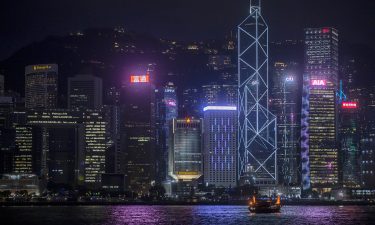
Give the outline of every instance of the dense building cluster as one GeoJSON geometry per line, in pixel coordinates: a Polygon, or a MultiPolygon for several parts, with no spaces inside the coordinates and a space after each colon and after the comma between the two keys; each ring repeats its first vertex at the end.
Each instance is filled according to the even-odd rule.
{"type": "MultiPolygon", "coordinates": [[[[195,54],[202,52],[207,55],[206,69],[220,75],[215,80],[193,86],[177,82],[173,73],[163,76],[171,79],[163,83],[157,82],[157,64],[153,62],[137,66],[135,70],[125,74],[117,85],[110,85],[103,79],[90,73],[81,73],[64,80],[59,75],[59,64],[44,64],[26,65],[25,70],[24,96],[11,92],[4,84],[4,75],[0,75],[0,190],[14,192],[24,190],[37,195],[61,189],[72,190],[105,191],[111,193],[130,193],[134,196],[147,196],[160,187],[171,197],[192,197],[198,192],[210,193],[218,189],[232,190],[237,187],[251,187],[263,194],[281,194],[287,197],[325,197],[338,199],[347,196],[364,198],[375,197],[375,87],[363,87],[356,84],[358,72],[354,59],[346,59],[339,63],[339,31],[332,27],[312,28],[305,29],[303,64],[287,59],[270,61],[268,47],[268,28],[262,16],[260,6],[251,6],[249,17],[238,26],[237,42],[228,39],[223,52],[213,48],[203,48],[203,43],[192,43],[184,47],[184,51],[195,54]],[[62,83],[66,84],[66,91],[61,90],[62,83]]],[[[114,51],[125,53],[142,51],[133,46],[114,42],[114,51]]],[[[168,42],[169,48],[162,52],[173,61],[176,55],[175,48],[183,48],[175,42],[168,42]]]]}

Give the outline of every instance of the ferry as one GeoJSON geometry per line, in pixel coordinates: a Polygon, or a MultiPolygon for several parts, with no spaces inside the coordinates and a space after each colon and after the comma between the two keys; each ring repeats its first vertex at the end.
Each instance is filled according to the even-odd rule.
{"type": "Polygon", "coordinates": [[[271,198],[258,198],[258,199],[254,196],[253,196],[249,203],[249,207],[248,208],[251,213],[276,213],[280,212],[281,208],[281,203],[280,196],[277,196],[276,201],[271,198]]]}

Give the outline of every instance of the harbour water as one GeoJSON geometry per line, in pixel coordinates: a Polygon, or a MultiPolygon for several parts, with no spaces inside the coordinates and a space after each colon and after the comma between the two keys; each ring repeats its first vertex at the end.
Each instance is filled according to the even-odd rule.
{"type": "Polygon", "coordinates": [[[325,225],[338,224],[352,225],[353,224],[375,224],[375,206],[283,206],[281,213],[271,214],[251,214],[245,206],[147,206],[140,206],[22,206],[0,207],[0,215],[1,219],[0,224],[5,225],[26,225],[30,224],[35,225],[42,225],[46,224],[57,225],[107,225],[130,224],[201,224],[205,225],[232,224],[298,224],[321,224],[325,225]]]}

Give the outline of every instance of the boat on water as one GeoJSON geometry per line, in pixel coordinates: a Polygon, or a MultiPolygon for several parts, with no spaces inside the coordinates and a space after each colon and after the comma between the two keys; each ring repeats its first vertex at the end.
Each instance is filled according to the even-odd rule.
{"type": "Polygon", "coordinates": [[[281,203],[280,196],[277,196],[276,200],[275,200],[271,198],[256,198],[254,195],[249,202],[249,206],[248,208],[250,212],[255,213],[275,213],[280,212],[281,208],[281,203]]]}

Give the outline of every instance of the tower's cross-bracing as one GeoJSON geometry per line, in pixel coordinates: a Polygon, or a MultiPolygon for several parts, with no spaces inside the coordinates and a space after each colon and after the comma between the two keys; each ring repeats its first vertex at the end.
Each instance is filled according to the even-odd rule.
{"type": "Polygon", "coordinates": [[[238,115],[239,133],[238,142],[239,167],[238,176],[244,180],[257,186],[274,186],[277,182],[277,172],[276,159],[277,155],[276,124],[276,117],[268,110],[268,27],[261,14],[260,1],[256,4],[252,4],[250,8],[250,14],[238,27],[238,75],[239,95],[238,107],[239,111],[238,115]]]}

